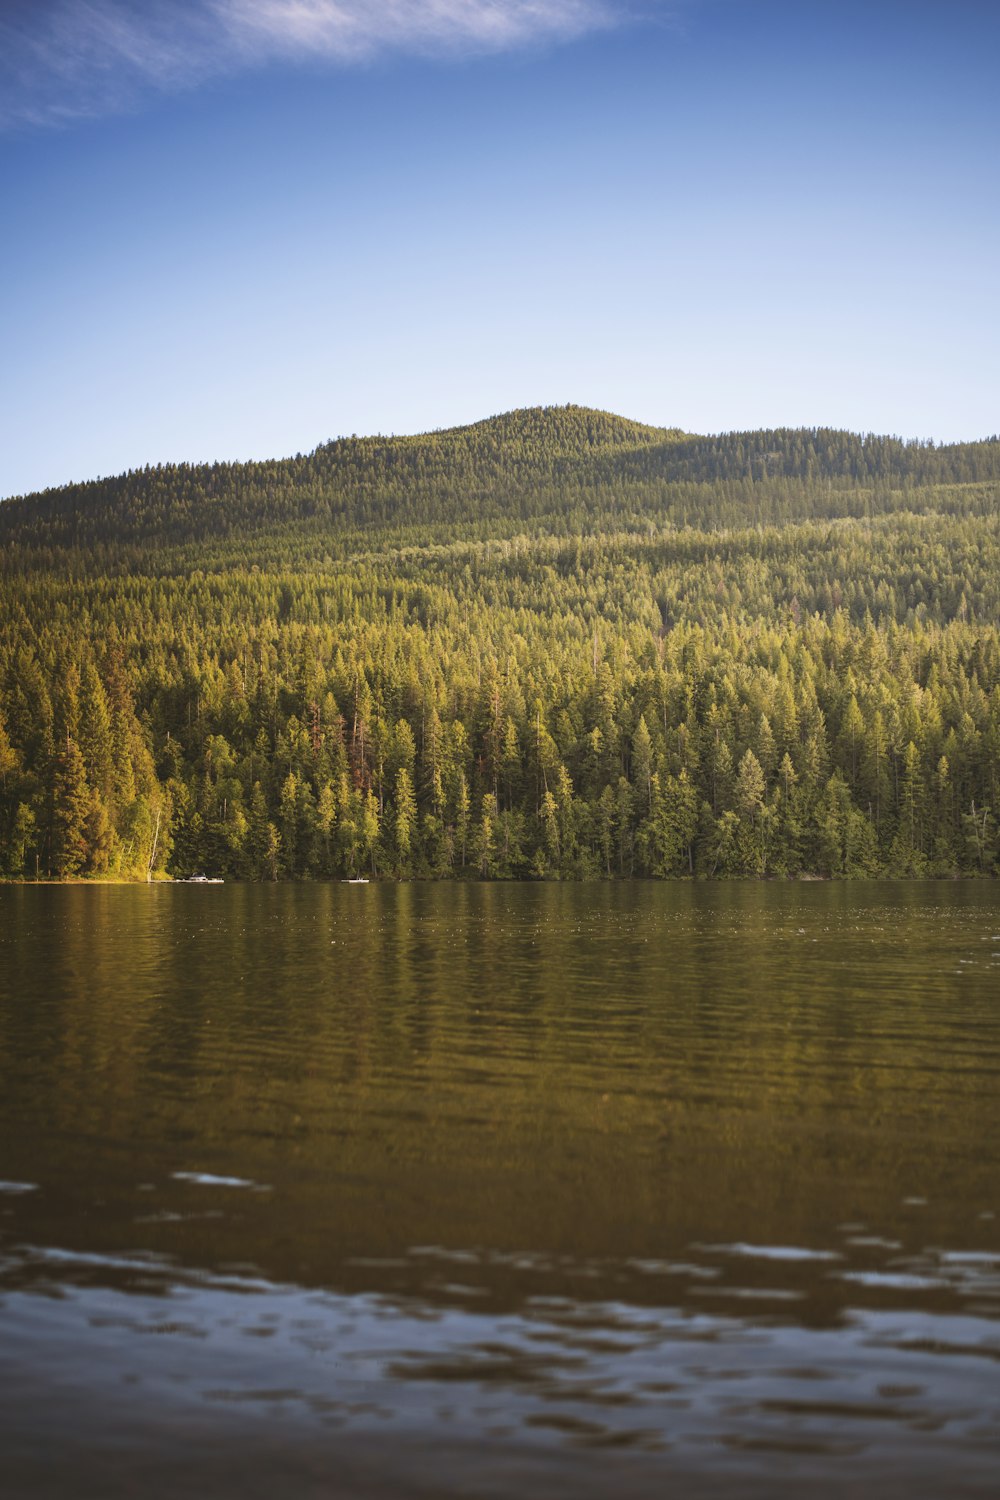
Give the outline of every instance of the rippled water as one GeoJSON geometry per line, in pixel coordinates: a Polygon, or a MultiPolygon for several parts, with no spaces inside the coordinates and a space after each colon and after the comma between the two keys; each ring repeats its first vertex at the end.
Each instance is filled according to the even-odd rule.
{"type": "Polygon", "coordinates": [[[0,888],[0,1491],[20,1495],[594,1496],[995,1495],[1000,1489],[1000,891],[991,884],[0,888]]]}

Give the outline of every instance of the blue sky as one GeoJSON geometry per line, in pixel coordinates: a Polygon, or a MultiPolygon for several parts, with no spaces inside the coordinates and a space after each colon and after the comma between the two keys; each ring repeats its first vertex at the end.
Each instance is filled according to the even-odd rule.
{"type": "Polygon", "coordinates": [[[820,0],[607,0],[146,0],[8,0],[0,9],[0,494],[7,495],[161,461],[282,456],[345,433],[426,431],[523,405],[574,401],[693,431],[818,423],[950,441],[1000,430],[1000,7],[991,0],[871,0],[867,5],[820,0]]]}

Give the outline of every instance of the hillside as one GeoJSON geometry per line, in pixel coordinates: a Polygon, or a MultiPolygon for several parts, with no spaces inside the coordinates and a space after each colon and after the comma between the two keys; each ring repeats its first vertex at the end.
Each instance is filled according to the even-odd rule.
{"type": "Polygon", "coordinates": [[[555,511],[605,472],[601,458],[617,459],[650,448],[661,451],[680,435],[583,408],[523,410],[463,427],[411,437],[349,438],[323,444],[308,456],[263,463],[161,466],[17,499],[0,508],[0,536],[31,546],[85,547],[127,541],[198,541],[257,528],[273,529],[319,525],[325,530],[380,525],[476,524],[488,515],[500,520],[555,511]]]}
{"type": "Polygon", "coordinates": [[[518,878],[995,872],[1000,796],[1000,441],[941,446],[819,429],[694,436],[578,407],[527,410],[424,436],[341,439],[279,462],[155,467],[0,503],[0,873],[9,877],[209,872],[232,878],[330,878],[363,871],[389,877],[518,878]]]}
{"type": "Polygon", "coordinates": [[[568,407],[517,411],[464,427],[412,437],[343,439],[320,446],[307,456],[264,463],[159,466],[17,499],[0,506],[0,542],[30,549],[68,549],[196,542],[294,530],[297,535],[389,527],[401,531],[435,527],[467,535],[509,534],[517,529],[580,530],[608,521],[720,524],[852,514],[872,505],[861,492],[879,490],[878,509],[891,505],[886,492],[902,491],[909,504],[924,507],[920,489],[1000,480],[1000,440],[940,447],[828,430],[784,430],[699,437],[631,422],[604,412],[568,407]]]}

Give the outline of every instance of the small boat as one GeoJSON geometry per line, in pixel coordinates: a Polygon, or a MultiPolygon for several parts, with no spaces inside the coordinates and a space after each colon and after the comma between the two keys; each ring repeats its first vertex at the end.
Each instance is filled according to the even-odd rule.
{"type": "Polygon", "coordinates": [[[219,884],[224,883],[223,877],[208,877],[202,874],[197,874],[182,879],[179,883],[204,883],[219,884]]]}
{"type": "Polygon", "coordinates": [[[345,879],[342,883],[353,884],[368,884],[369,882],[368,878],[364,877],[354,877],[345,879]]]}

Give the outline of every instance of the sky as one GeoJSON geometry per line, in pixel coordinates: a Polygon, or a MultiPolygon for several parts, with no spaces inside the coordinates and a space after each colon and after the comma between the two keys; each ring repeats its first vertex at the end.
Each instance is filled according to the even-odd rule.
{"type": "Polygon", "coordinates": [[[696,433],[816,424],[952,442],[1000,431],[1000,3],[988,0],[306,0],[0,0],[0,496],[165,462],[283,457],[345,434],[426,432],[527,405],[577,403],[696,433]]]}

